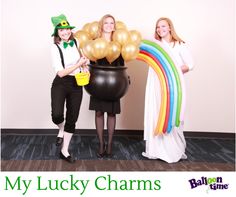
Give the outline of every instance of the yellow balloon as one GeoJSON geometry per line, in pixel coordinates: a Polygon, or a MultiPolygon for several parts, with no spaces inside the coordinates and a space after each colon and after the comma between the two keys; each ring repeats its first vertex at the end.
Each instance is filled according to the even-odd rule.
{"type": "Polygon", "coordinates": [[[140,45],[142,38],[141,33],[135,30],[131,30],[130,33],[130,37],[132,42],[138,45],[140,45]]]}
{"type": "Polygon", "coordinates": [[[130,41],[130,36],[128,31],[124,29],[120,29],[116,30],[113,34],[113,41],[117,41],[122,46],[130,41]]]}
{"type": "Polygon", "coordinates": [[[82,48],[84,43],[89,40],[89,36],[87,32],[80,30],[76,32],[75,32],[74,36],[76,37],[79,42],[79,47],[82,48]]]}
{"type": "Polygon", "coordinates": [[[105,57],[106,57],[106,56],[108,52],[108,42],[103,38],[98,38],[94,40],[92,45],[93,47],[93,56],[97,59],[101,59],[105,57]]]}
{"type": "Polygon", "coordinates": [[[91,23],[90,22],[89,29],[89,34],[91,39],[93,39],[97,38],[98,30],[98,24],[100,24],[96,21],[95,21],[91,23]]]}
{"type": "Polygon", "coordinates": [[[106,59],[107,59],[109,63],[111,63],[115,60],[120,56],[121,48],[121,47],[119,43],[115,41],[111,41],[108,46],[108,53],[106,57],[106,59]]]}
{"type": "Polygon", "coordinates": [[[85,56],[90,60],[92,61],[96,61],[96,59],[93,55],[93,49],[94,51],[93,46],[93,42],[94,41],[90,40],[88,41],[87,41],[83,44],[82,51],[85,56]]]}
{"type": "Polygon", "coordinates": [[[129,61],[135,59],[137,56],[139,52],[139,50],[138,46],[134,43],[130,43],[132,42],[125,44],[122,48],[121,52],[122,56],[125,61],[129,61]]]}
{"type": "Polygon", "coordinates": [[[116,30],[121,29],[127,29],[126,25],[122,22],[120,21],[116,21],[116,27],[115,25],[116,30]]]}
{"type": "MultiPolygon", "coordinates": [[[[86,23],[82,28],[83,31],[87,32],[89,36],[90,37],[89,33],[90,23],[86,23]]],[[[90,39],[92,39],[90,38],[90,39]]]]}

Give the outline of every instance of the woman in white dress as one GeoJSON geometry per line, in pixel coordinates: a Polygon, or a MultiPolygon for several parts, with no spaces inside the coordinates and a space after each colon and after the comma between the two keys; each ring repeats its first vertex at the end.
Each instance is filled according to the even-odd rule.
{"type": "MultiPolygon", "coordinates": [[[[160,90],[160,83],[156,74],[154,70],[150,66],[149,68],[148,77],[146,86],[145,101],[144,129],[144,139],[146,142],[146,148],[142,155],[150,159],[160,159],[169,163],[177,162],[181,159],[188,159],[185,153],[186,143],[183,132],[184,121],[181,122],[179,127],[173,127],[170,133],[154,135],[154,131],[157,123],[157,118],[158,112],[160,108],[160,103],[158,103],[158,99],[160,102],[160,94],[158,94],[158,90],[160,90]]],[[[170,54],[180,68],[183,74],[184,74],[193,69],[193,62],[192,57],[186,46],[185,42],[177,36],[172,21],[168,18],[163,17],[157,20],[155,31],[155,39],[159,41],[163,44],[163,47],[167,49],[171,54],[170,54]]]]}

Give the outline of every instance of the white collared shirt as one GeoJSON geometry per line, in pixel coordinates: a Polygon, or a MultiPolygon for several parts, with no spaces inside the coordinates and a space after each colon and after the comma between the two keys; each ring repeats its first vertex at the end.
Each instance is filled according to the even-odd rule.
{"type": "MultiPolygon", "coordinates": [[[[64,41],[60,42],[59,47],[61,48],[63,55],[64,60],[65,68],[71,67],[71,66],[75,65],[80,58],[80,55],[77,48],[75,44],[74,43],[73,47],[69,46],[69,44],[65,50],[63,46],[63,42],[64,41]]],[[[64,69],[61,60],[59,50],[55,44],[52,44],[51,49],[52,65],[56,73],[64,69]]],[[[71,73],[69,74],[73,76],[81,70],[77,69],[71,73]]]]}

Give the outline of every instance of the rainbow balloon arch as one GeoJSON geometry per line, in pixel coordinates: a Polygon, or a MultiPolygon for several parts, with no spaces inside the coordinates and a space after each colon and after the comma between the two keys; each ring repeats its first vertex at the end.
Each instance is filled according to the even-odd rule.
{"type": "Polygon", "coordinates": [[[161,96],[160,104],[160,108],[157,117],[157,122],[154,134],[155,135],[166,133],[170,133],[173,127],[179,127],[180,122],[184,120],[185,100],[185,86],[182,72],[175,62],[170,53],[166,52],[169,51],[163,47],[161,43],[157,41],[153,42],[148,40],[142,40],[139,53],[136,59],[143,61],[153,68],[160,82],[160,88],[159,93],[161,96]]]}

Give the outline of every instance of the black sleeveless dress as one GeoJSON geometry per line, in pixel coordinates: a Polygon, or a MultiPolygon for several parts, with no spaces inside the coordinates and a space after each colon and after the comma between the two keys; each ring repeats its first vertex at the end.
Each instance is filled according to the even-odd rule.
{"type": "MultiPolygon", "coordinates": [[[[115,114],[120,114],[121,109],[120,108],[120,99],[115,101],[109,101],[98,99],[92,96],[90,96],[90,99],[89,110],[92,110],[104,112],[115,114]]],[[[106,58],[101,59],[97,60],[96,64],[104,66],[107,65],[116,67],[117,66],[124,66],[124,61],[121,55],[118,58],[110,64],[107,60],[106,58]]],[[[91,62],[91,64],[95,64],[95,62],[91,62]]]]}

